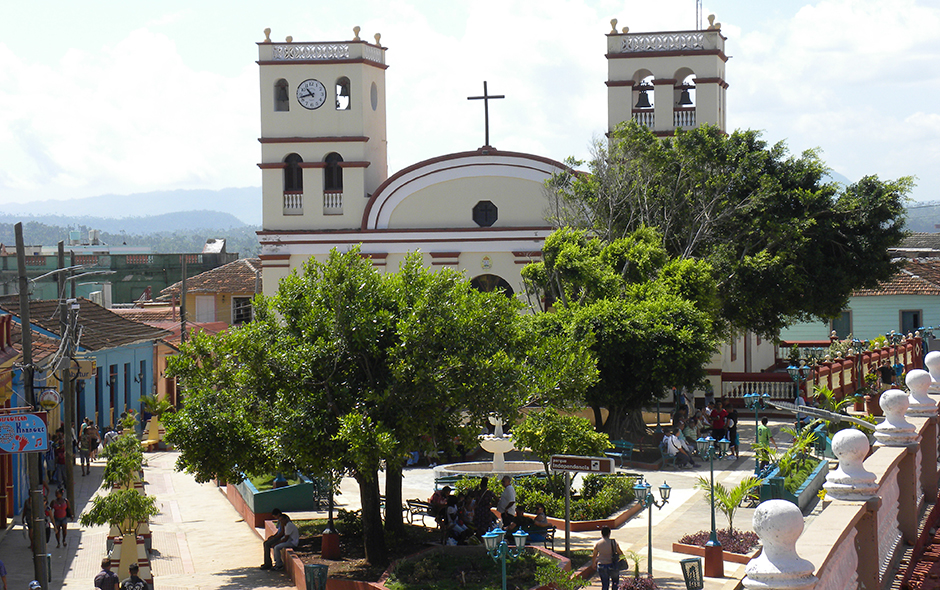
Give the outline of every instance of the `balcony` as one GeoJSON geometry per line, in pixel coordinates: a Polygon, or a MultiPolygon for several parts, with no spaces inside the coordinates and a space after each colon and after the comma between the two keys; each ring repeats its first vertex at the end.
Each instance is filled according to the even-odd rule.
{"type": "Polygon", "coordinates": [[[303,215],[303,192],[284,192],[283,197],[283,215],[303,215]]]}
{"type": "Polygon", "coordinates": [[[343,191],[325,191],[323,201],[323,215],[343,215],[343,191]]]}
{"type": "Polygon", "coordinates": [[[696,126],[696,118],[695,107],[676,107],[674,111],[674,127],[679,128],[690,128],[696,126]]]}
{"type": "Polygon", "coordinates": [[[633,120],[640,124],[645,126],[651,129],[655,129],[655,117],[653,109],[633,109],[633,120]]]}

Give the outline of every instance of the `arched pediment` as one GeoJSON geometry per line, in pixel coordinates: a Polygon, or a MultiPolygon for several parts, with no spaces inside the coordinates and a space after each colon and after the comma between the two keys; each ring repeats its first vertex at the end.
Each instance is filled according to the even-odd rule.
{"type": "Polygon", "coordinates": [[[491,201],[499,209],[499,218],[492,227],[546,226],[545,213],[547,206],[544,183],[552,174],[568,169],[563,163],[529,154],[499,151],[492,148],[482,148],[476,151],[451,154],[423,161],[402,170],[385,181],[371,197],[363,215],[362,230],[478,228],[474,220],[473,208],[482,201],[491,201]]]}

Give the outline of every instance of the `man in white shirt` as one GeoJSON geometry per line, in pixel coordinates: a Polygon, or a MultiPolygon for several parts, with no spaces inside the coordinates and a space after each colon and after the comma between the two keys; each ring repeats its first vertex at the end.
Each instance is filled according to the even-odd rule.
{"type": "Polygon", "coordinates": [[[283,570],[282,551],[286,548],[294,548],[298,546],[299,542],[299,530],[287,514],[282,513],[279,518],[279,526],[283,529],[282,542],[274,546],[274,570],[283,570]]]}
{"type": "Polygon", "coordinates": [[[676,465],[680,467],[687,465],[694,467],[699,467],[692,459],[690,455],[683,446],[678,436],[679,428],[674,428],[671,432],[667,432],[663,441],[665,445],[666,453],[670,456],[676,457],[676,465]]]}
{"type": "Polygon", "coordinates": [[[506,525],[511,522],[516,513],[516,496],[514,488],[512,485],[512,478],[508,475],[504,475],[501,481],[504,489],[497,504],[497,511],[501,514],[503,521],[506,525]]]}

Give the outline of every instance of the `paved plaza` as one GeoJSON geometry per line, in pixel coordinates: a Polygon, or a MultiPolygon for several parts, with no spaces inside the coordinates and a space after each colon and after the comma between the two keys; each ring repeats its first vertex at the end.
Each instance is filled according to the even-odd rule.
{"type": "MultiPolygon", "coordinates": [[[[260,532],[253,530],[230,505],[223,492],[211,483],[197,484],[191,475],[175,471],[176,452],[146,453],[146,492],[157,497],[160,514],[152,522],[153,546],[152,563],[155,587],[160,590],[212,590],[284,588],[292,586],[284,573],[258,570],[262,560],[260,532]]],[[[690,556],[672,552],[672,543],[685,533],[710,529],[710,512],[703,493],[693,487],[698,476],[708,477],[708,463],[694,469],[653,471],[629,470],[646,476],[654,491],[665,481],[672,487],[671,499],[662,510],[652,509],[654,574],[658,585],[670,589],[684,589],[679,561],[690,556]]],[[[84,527],[71,522],[67,545],[56,549],[54,536],[51,543],[53,581],[51,588],[90,588],[105,551],[106,527],[84,527]]],[[[0,537],[0,557],[6,565],[8,589],[26,588],[33,576],[32,557],[19,519],[0,537]]],[[[739,460],[719,460],[715,462],[715,480],[732,486],[753,472],[754,462],[745,442],[753,437],[754,425],[741,424],[740,436],[744,452],[739,460]]],[[[633,550],[642,555],[641,572],[646,572],[647,538],[647,510],[612,532],[624,550],[633,550]]],[[[432,468],[407,468],[404,473],[403,498],[428,498],[435,487],[432,468]]],[[[104,462],[94,462],[91,475],[83,478],[76,469],[76,503],[83,508],[99,488],[104,462]]],[[[733,589],[743,575],[744,565],[725,562],[725,579],[706,579],[707,590],[733,589]]],[[[358,489],[354,480],[347,478],[337,499],[338,508],[359,509],[358,489]]],[[[571,548],[591,548],[600,535],[596,532],[572,533],[571,548]]],[[[740,508],[735,518],[736,528],[750,530],[752,509],[740,508]]],[[[293,518],[325,517],[325,512],[293,513],[293,518]]],[[[563,530],[556,534],[556,551],[563,552],[565,544],[563,530]]],[[[728,526],[725,518],[719,511],[716,522],[719,529],[728,526]]],[[[596,576],[592,585],[600,587],[596,576]]],[[[773,424],[775,432],[782,423],[773,424]]]]}

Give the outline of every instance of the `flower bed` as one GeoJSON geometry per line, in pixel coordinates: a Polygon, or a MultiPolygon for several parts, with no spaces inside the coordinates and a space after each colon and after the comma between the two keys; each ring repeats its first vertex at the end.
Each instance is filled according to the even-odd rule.
{"type": "MultiPolygon", "coordinates": [[[[722,547],[724,560],[739,563],[745,564],[759,553],[760,540],[756,533],[734,529],[717,529],[716,535],[722,547]]],[[[699,556],[704,556],[704,547],[710,537],[710,531],[698,531],[700,532],[684,535],[677,543],[673,543],[673,551],[681,553],[699,556]]]]}

